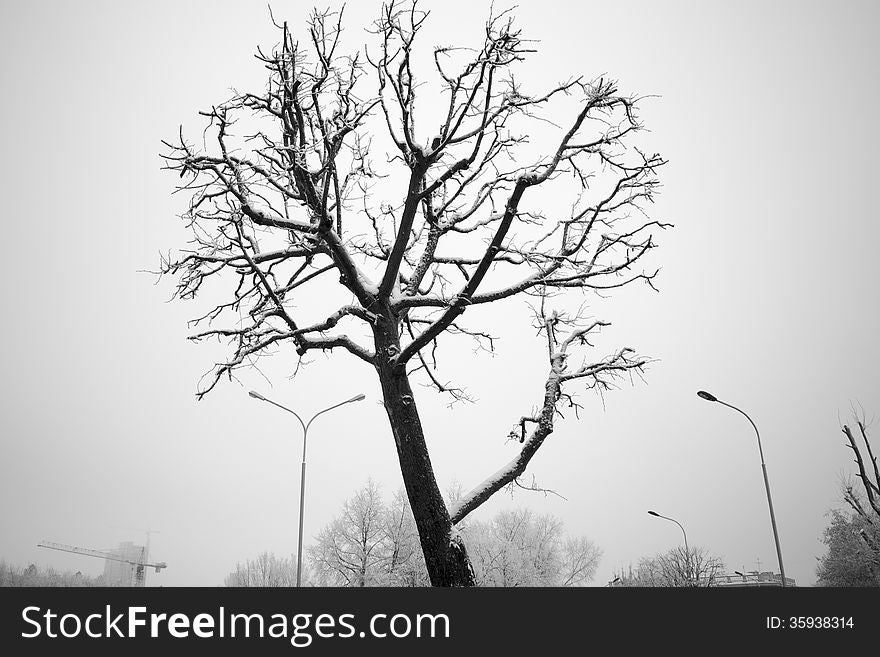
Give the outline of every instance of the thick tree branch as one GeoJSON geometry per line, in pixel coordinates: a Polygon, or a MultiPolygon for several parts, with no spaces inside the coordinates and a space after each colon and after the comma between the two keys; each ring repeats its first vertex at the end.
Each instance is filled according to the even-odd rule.
{"type": "Polygon", "coordinates": [[[613,381],[628,373],[641,372],[647,363],[646,359],[636,356],[630,348],[624,348],[598,362],[578,365],[571,364],[572,346],[589,345],[588,338],[589,334],[609,324],[602,322],[593,322],[589,325],[573,329],[565,339],[559,342],[557,336],[559,325],[566,320],[554,313],[549,317],[543,316],[543,331],[548,341],[549,349],[550,370],[545,383],[543,400],[538,414],[521,418],[518,424],[521,433],[511,432],[511,437],[518,438],[522,445],[518,454],[504,466],[463,497],[450,512],[453,524],[457,524],[501,489],[517,480],[525,471],[530,461],[546,439],[553,431],[559,403],[566,397],[562,390],[565,383],[578,379],[584,380],[589,388],[606,389],[612,385],[613,381]],[[526,439],[526,422],[536,426],[526,439]]]}

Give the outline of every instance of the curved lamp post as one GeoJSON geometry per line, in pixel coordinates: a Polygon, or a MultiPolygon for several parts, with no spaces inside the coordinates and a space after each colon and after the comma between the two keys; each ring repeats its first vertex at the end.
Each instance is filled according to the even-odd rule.
{"type": "Polygon", "coordinates": [[[297,559],[297,575],[296,586],[300,587],[301,583],[304,504],[306,464],[307,433],[310,425],[318,416],[345,404],[364,400],[366,395],[360,394],[326,408],[316,413],[306,422],[294,411],[251,390],[248,394],[253,398],[270,403],[294,415],[301,424],[303,431],[303,450],[301,476],[301,487],[299,517],[299,525],[297,559]]]}
{"type": "Polygon", "coordinates": [[[648,510],[648,514],[653,516],[671,521],[678,525],[682,532],[684,540],[684,544],[686,552],[687,568],[688,569],[687,576],[688,583],[690,584],[691,580],[690,554],[685,529],[677,520],[660,514],[652,510],[648,510]]]}
{"type": "Polygon", "coordinates": [[[708,392],[702,390],[697,392],[698,396],[706,401],[719,403],[732,409],[745,416],[752,426],[756,433],[763,475],[768,502],[772,528],[774,536],[782,587],[786,587],[786,581],[781,550],[778,533],[772,501],[767,471],[762,448],[759,431],[756,425],[749,415],[741,409],[717,398],[708,392]]]}

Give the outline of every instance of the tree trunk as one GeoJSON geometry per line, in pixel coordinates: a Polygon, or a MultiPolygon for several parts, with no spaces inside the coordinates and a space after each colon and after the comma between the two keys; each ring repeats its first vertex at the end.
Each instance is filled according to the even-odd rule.
{"type": "Polygon", "coordinates": [[[404,368],[397,372],[391,361],[400,351],[400,346],[396,318],[390,318],[389,313],[381,317],[374,327],[376,354],[376,367],[382,387],[384,402],[394,437],[405,488],[416,523],[428,573],[432,586],[474,586],[474,574],[463,543],[453,532],[453,527],[448,510],[437,485],[412,391],[404,368]]]}

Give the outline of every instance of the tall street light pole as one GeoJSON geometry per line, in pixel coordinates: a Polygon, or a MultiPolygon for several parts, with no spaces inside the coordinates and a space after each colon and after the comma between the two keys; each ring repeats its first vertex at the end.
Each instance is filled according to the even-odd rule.
{"type": "Polygon", "coordinates": [[[301,424],[303,431],[303,446],[301,476],[301,482],[297,560],[297,573],[296,586],[301,587],[302,557],[303,529],[306,461],[307,432],[312,422],[320,415],[348,403],[364,400],[366,395],[361,394],[326,408],[316,413],[306,422],[294,411],[251,390],[248,394],[253,398],[270,403],[294,415],[301,424]]]}
{"type": "Polygon", "coordinates": [[[706,401],[719,403],[732,409],[745,416],[752,426],[756,433],[763,475],[767,497],[772,527],[777,555],[782,587],[786,587],[786,580],[781,549],[771,495],[766,466],[761,443],[760,434],[756,425],[750,416],[745,412],[739,408],[723,401],[708,392],[702,390],[697,392],[698,396],[706,401]]]}
{"type": "Polygon", "coordinates": [[[650,509],[647,513],[652,516],[668,520],[678,525],[682,532],[684,540],[684,544],[686,552],[687,576],[689,585],[691,581],[691,568],[690,563],[691,559],[685,529],[677,520],[660,514],[650,509]]]}

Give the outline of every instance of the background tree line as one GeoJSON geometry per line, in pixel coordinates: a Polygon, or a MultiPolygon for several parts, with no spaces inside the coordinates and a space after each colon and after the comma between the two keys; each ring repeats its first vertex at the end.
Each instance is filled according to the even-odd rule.
{"type": "MultiPolygon", "coordinates": [[[[324,528],[309,551],[305,581],[316,586],[426,586],[430,583],[420,554],[417,530],[404,492],[400,489],[386,505],[376,484],[371,480],[343,505],[341,514],[324,528]]],[[[464,522],[457,528],[470,547],[470,556],[477,586],[571,586],[589,583],[597,569],[601,552],[589,539],[565,537],[562,522],[548,515],[535,515],[524,508],[500,512],[490,520],[464,522]]],[[[832,510],[822,537],[826,550],[817,563],[817,586],[880,586],[880,470],[870,442],[866,420],[862,416],[853,425],[843,425],[842,430],[856,466],[855,476],[844,482],[840,496],[846,507],[832,510]]],[[[616,573],[615,586],[648,587],[714,586],[726,567],[723,560],[702,547],[690,548],[679,547],[654,556],[641,559],[635,567],[616,573]]],[[[265,552],[255,560],[241,564],[225,579],[228,586],[289,586],[295,579],[295,558],[278,558],[265,552]]],[[[449,496],[453,505],[461,495],[456,489],[449,496]]]]}
{"type": "Polygon", "coordinates": [[[634,570],[631,566],[626,572],[621,572],[614,577],[613,585],[628,587],[711,587],[717,585],[719,576],[725,572],[725,564],[721,558],[710,553],[706,548],[698,547],[690,548],[678,547],[656,556],[642,558],[634,570]]]}
{"type": "MultiPolygon", "coordinates": [[[[303,579],[306,584],[318,586],[430,586],[430,581],[420,549],[418,531],[404,490],[398,490],[386,503],[378,485],[370,480],[343,504],[340,514],[324,527],[308,550],[303,579]]],[[[599,548],[587,538],[566,536],[562,521],[550,515],[533,513],[525,508],[500,512],[488,520],[469,521],[458,528],[470,547],[475,581],[478,586],[578,586],[589,583],[595,574],[601,555],[599,548]]],[[[267,552],[256,558],[239,564],[225,579],[226,586],[290,586],[295,581],[296,557],[279,558],[267,552]]],[[[450,495],[454,502],[457,491],[450,495]]]]}
{"type": "Polygon", "coordinates": [[[83,574],[79,571],[74,572],[68,571],[58,571],[50,567],[44,569],[32,564],[26,567],[16,566],[0,559],[0,587],[93,587],[106,586],[103,575],[95,577],[83,574]]]}

